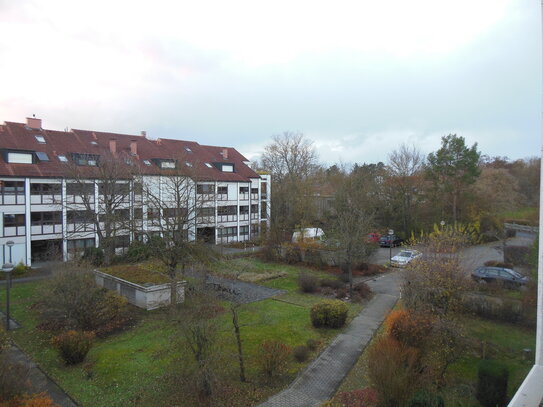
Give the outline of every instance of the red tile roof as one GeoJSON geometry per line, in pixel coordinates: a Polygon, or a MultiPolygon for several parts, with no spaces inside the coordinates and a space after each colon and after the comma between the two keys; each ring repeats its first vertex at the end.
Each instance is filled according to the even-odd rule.
{"type": "MultiPolygon", "coordinates": [[[[155,160],[176,160],[179,169],[184,167],[201,180],[246,182],[253,178],[261,177],[244,163],[248,160],[236,150],[230,147],[205,146],[193,141],[166,139],[151,140],[139,135],[133,135],[85,130],[58,131],[30,128],[23,123],[5,122],[0,128],[0,151],[15,150],[47,153],[50,161],[33,164],[10,164],[0,157],[0,176],[41,177],[62,177],[67,175],[67,164],[59,161],[58,156],[64,154],[71,162],[71,153],[78,153],[110,156],[110,141],[115,139],[116,147],[115,159],[124,160],[129,157],[143,174],[167,174],[177,170],[167,170],[159,168],[155,160]],[[223,172],[216,167],[215,163],[232,163],[236,172],[223,172]],[[135,143],[137,155],[131,154],[131,143],[135,143]],[[46,144],[39,143],[35,135],[44,137],[46,144]],[[226,159],[221,153],[227,150],[226,159]],[[149,167],[144,161],[152,162],[149,167]],[[190,163],[190,168],[185,162],[190,163]],[[211,164],[212,168],[205,164],[211,164]]],[[[87,170],[91,176],[93,170],[90,166],[87,170]]]]}

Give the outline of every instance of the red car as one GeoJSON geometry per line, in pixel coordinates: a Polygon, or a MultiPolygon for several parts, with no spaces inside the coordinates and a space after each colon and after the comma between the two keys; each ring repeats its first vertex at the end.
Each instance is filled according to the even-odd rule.
{"type": "Polygon", "coordinates": [[[378,243],[380,239],[381,235],[377,233],[373,232],[368,234],[368,242],[373,243],[378,243]]]}

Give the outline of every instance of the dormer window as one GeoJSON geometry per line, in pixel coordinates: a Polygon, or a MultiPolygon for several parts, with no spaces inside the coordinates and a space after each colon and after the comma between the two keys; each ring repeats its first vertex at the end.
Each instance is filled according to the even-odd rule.
{"type": "Polygon", "coordinates": [[[92,154],[76,153],[71,153],[73,161],[78,165],[81,166],[97,166],[98,164],[99,156],[97,155],[92,154]]]}
{"type": "Polygon", "coordinates": [[[45,162],[49,161],[49,157],[48,156],[45,152],[36,152],[36,155],[39,161],[41,162],[45,162]]]}
{"type": "Polygon", "coordinates": [[[18,152],[8,152],[7,155],[7,162],[10,163],[33,164],[33,154],[29,152],[28,153],[18,152]]]}
{"type": "Polygon", "coordinates": [[[68,161],[66,157],[67,156],[62,155],[58,155],[58,157],[59,161],[63,162],[67,162],[68,161]]]}
{"type": "Polygon", "coordinates": [[[212,168],[213,166],[209,163],[206,162],[205,164],[208,168],[212,168]]]}
{"type": "Polygon", "coordinates": [[[193,164],[189,162],[185,162],[185,165],[188,167],[193,167],[193,164]]]}
{"type": "Polygon", "coordinates": [[[151,166],[151,162],[148,160],[143,160],[143,163],[147,166],[151,166]]]}
{"type": "Polygon", "coordinates": [[[43,136],[39,135],[35,135],[35,139],[39,142],[38,143],[42,144],[46,144],[46,142],[43,136]]]}
{"type": "Polygon", "coordinates": [[[99,144],[95,141],[91,141],[90,143],[93,145],[97,146],[99,144]]]}
{"type": "Polygon", "coordinates": [[[185,147],[185,150],[190,153],[192,153],[192,151],[189,147],[185,147]]]}
{"type": "Polygon", "coordinates": [[[174,169],[175,167],[175,162],[173,161],[162,161],[161,164],[161,168],[166,169],[174,169]]]}

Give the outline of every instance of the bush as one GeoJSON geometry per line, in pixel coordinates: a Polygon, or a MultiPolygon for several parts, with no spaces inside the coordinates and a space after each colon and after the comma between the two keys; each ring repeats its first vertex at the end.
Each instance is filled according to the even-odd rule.
{"type": "Polygon", "coordinates": [[[322,287],[320,291],[321,295],[326,296],[334,296],[335,294],[335,290],[329,287],[322,287]]]}
{"type": "Polygon", "coordinates": [[[348,312],[347,306],[343,301],[337,300],[324,300],[312,306],[310,313],[311,320],[314,327],[318,328],[322,327],[335,328],[339,328],[343,326],[347,318],[348,312]]]}
{"type": "Polygon", "coordinates": [[[258,363],[262,372],[269,377],[279,376],[285,371],[288,365],[288,360],[292,352],[291,348],[287,345],[277,340],[270,340],[262,342],[258,354],[258,363]]]}
{"type": "Polygon", "coordinates": [[[347,297],[348,295],[348,290],[345,288],[341,288],[336,291],[336,298],[339,299],[343,299],[347,297]]]}
{"type": "Polygon", "coordinates": [[[152,249],[151,249],[150,245],[143,243],[139,241],[133,241],[129,246],[127,251],[125,255],[123,256],[125,260],[131,263],[136,263],[141,262],[147,260],[151,257],[152,253],[152,249]]]}
{"type": "Polygon", "coordinates": [[[309,350],[313,351],[317,350],[320,342],[318,340],[311,338],[307,340],[306,345],[309,350]]]}
{"type": "Polygon", "coordinates": [[[318,278],[311,274],[303,272],[302,271],[299,275],[298,280],[298,284],[301,291],[307,293],[312,293],[316,291],[317,291],[318,285],[318,278]]]}
{"type": "Polygon", "coordinates": [[[70,330],[95,331],[98,336],[103,335],[116,329],[127,323],[127,303],[126,299],[113,292],[96,285],[93,272],[81,270],[63,271],[56,273],[53,277],[43,284],[37,309],[41,323],[40,327],[49,330],[70,330]]]}
{"type": "Polygon", "coordinates": [[[80,363],[84,360],[92,345],[95,333],[70,330],[59,335],[53,338],[52,343],[59,350],[60,355],[67,365],[72,365],[80,363]]]}
{"type": "Polygon", "coordinates": [[[522,320],[524,316],[524,308],[522,302],[518,300],[481,295],[467,295],[463,300],[463,304],[466,311],[474,313],[474,314],[484,318],[512,323],[516,323],[522,320]]]}
{"type": "Polygon", "coordinates": [[[304,345],[300,345],[300,346],[295,347],[293,353],[295,359],[299,362],[303,362],[307,360],[309,356],[309,351],[308,347],[304,345]]]}
{"type": "Polygon", "coordinates": [[[432,319],[429,317],[411,312],[407,310],[395,310],[390,312],[386,319],[385,324],[388,334],[394,339],[407,346],[418,348],[422,346],[431,333],[432,327],[432,319]]]}
{"type": "Polygon", "coordinates": [[[370,287],[364,282],[361,282],[354,285],[353,290],[356,293],[363,299],[368,299],[372,292],[370,287]]]}
{"type": "Polygon", "coordinates": [[[287,245],[286,248],[285,257],[285,261],[289,264],[293,264],[301,262],[301,253],[300,248],[296,245],[287,245]]]}
{"type": "MultiPolygon", "coordinates": [[[[51,399],[46,393],[38,393],[40,394],[27,395],[20,397],[16,397],[8,402],[5,407],[59,407],[51,399]]],[[[4,403],[0,405],[4,407],[4,403]]]]}
{"type": "Polygon", "coordinates": [[[489,260],[484,263],[485,266],[493,267],[497,267],[513,269],[514,267],[515,266],[511,263],[504,262],[493,260],[489,260]]]}
{"type": "Polygon", "coordinates": [[[339,393],[336,397],[342,407],[376,407],[378,404],[378,395],[375,389],[368,387],[369,388],[360,389],[352,391],[339,393]]]}
{"type": "Polygon", "coordinates": [[[439,395],[425,391],[418,391],[409,403],[409,407],[444,407],[445,405],[443,398],[439,395]]]}
{"type": "Polygon", "coordinates": [[[476,390],[476,397],[483,407],[501,407],[507,405],[507,389],[509,373],[508,368],[501,362],[493,360],[482,360],[478,367],[478,378],[476,390]]]}
{"type": "Polygon", "coordinates": [[[368,365],[367,369],[369,378],[378,395],[380,404],[384,406],[400,406],[404,405],[411,399],[414,389],[419,385],[421,378],[420,356],[418,351],[400,343],[390,336],[382,336],[371,345],[368,351],[368,365]]]}
{"type": "Polygon", "coordinates": [[[337,279],[321,279],[320,282],[320,286],[322,287],[326,287],[334,289],[338,289],[344,287],[344,283],[341,280],[337,279]]]}
{"type": "Polygon", "coordinates": [[[85,262],[94,266],[101,266],[104,262],[104,253],[102,249],[101,248],[93,247],[87,247],[84,251],[81,260],[85,262]]]}
{"type": "Polygon", "coordinates": [[[506,246],[504,254],[504,260],[509,263],[516,265],[528,265],[529,258],[531,250],[531,247],[527,246],[506,246]]]}
{"type": "Polygon", "coordinates": [[[18,276],[26,274],[31,268],[29,267],[21,261],[13,268],[12,272],[12,276],[18,276]]]}

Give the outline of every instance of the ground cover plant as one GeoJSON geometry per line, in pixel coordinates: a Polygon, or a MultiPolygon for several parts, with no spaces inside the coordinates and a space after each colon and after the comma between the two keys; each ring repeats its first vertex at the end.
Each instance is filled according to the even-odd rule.
{"type": "MultiPolygon", "coordinates": [[[[40,320],[35,305],[42,282],[15,283],[12,290],[12,313],[15,319],[22,324],[22,328],[11,333],[16,343],[30,355],[54,380],[83,406],[133,406],[173,405],[186,406],[199,405],[200,401],[187,399],[185,391],[192,384],[184,380],[190,376],[194,365],[186,361],[194,360],[187,342],[180,333],[178,322],[173,321],[169,310],[144,311],[128,306],[135,315],[130,329],[118,331],[105,337],[96,338],[84,361],[78,365],[66,366],[51,342],[49,333],[39,329],[40,320]]],[[[206,401],[211,405],[222,405],[243,406],[256,404],[290,383],[297,373],[328,343],[341,331],[322,328],[313,328],[309,316],[311,306],[322,299],[317,296],[300,293],[296,282],[301,271],[300,267],[266,263],[253,259],[242,259],[251,262],[251,269],[284,273],[284,276],[262,282],[266,286],[284,289],[286,293],[276,298],[238,306],[237,310],[240,323],[240,334],[243,344],[247,382],[240,383],[237,346],[227,303],[220,304],[225,311],[216,314],[218,330],[215,346],[221,350],[222,358],[213,369],[218,375],[213,384],[221,399],[212,398],[206,401]],[[262,343],[271,340],[279,341],[290,348],[306,345],[310,348],[307,360],[300,362],[290,355],[284,372],[270,380],[262,373],[257,356],[262,343]]],[[[350,319],[362,309],[360,304],[348,304],[350,319]]],[[[327,278],[327,273],[319,272],[318,278],[327,278]]],[[[2,291],[0,301],[6,300],[2,291]]]]}

